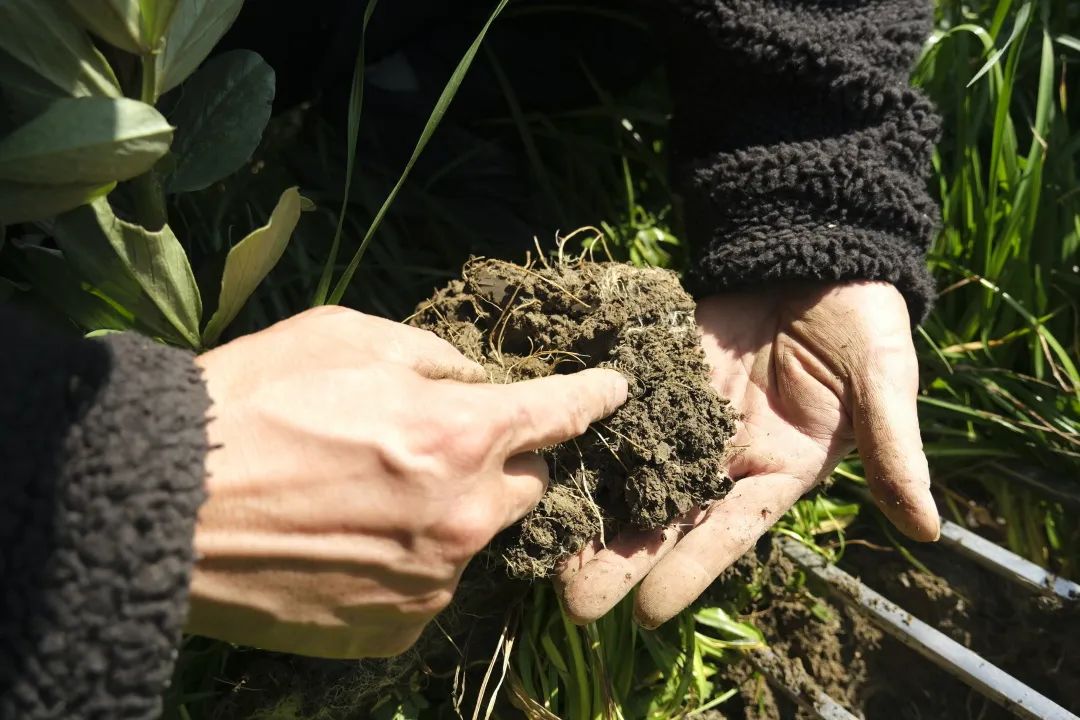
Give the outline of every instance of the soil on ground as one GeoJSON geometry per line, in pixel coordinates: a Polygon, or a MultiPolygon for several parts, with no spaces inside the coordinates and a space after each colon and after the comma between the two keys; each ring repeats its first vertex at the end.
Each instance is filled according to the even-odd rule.
{"type": "MultiPolygon", "coordinates": [[[[748,554],[729,574],[729,583],[713,588],[712,601],[734,598],[733,589],[752,581],[762,587],[761,594],[748,606],[748,619],[762,630],[772,650],[785,660],[781,673],[809,697],[817,687],[861,718],[890,720],[959,719],[1004,720],[1012,715],[877,628],[866,617],[830,595],[827,588],[805,580],[805,575],[766,538],[760,543],[757,554],[748,554]]],[[[1075,713],[1080,707],[1080,609],[1019,588],[941,546],[906,544],[907,559],[875,525],[854,528],[840,566],[878,592],[1010,674],[1075,713]]],[[[816,717],[768,684],[752,655],[727,669],[727,679],[739,688],[739,695],[721,706],[713,717],[734,720],[802,719],[816,717]]]]}
{"type": "Polygon", "coordinates": [[[615,368],[628,378],[631,399],[611,417],[594,425],[584,436],[544,451],[552,473],[552,483],[537,509],[495,542],[513,576],[531,578],[549,577],[559,559],[574,552],[595,536],[610,536],[623,527],[649,529],[660,527],[697,506],[724,497],[733,483],[721,471],[727,444],[735,429],[735,416],[712,388],[694,316],[695,304],[672,272],[613,263],[578,262],[527,267],[496,260],[473,260],[465,266],[461,276],[420,306],[409,323],[436,333],[486,368],[493,383],[513,382],[595,367],[615,368]]]}

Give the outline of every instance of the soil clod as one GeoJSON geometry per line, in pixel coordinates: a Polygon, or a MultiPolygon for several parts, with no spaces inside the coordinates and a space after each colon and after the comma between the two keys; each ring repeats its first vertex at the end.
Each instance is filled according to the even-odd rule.
{"type": "Polygon", "coordinates": [[[733,482],[720,471],[735,427],[734,413],[709,385],[709,374],[694,316],[695,305],[672,272],[613,263],[576,262],[567,264],[522,266],[496,260],[473,260],[464,267],[461,280],[455,280],[418,308],[410,323],[438,334],[486,368],[493,383],[512,382],[595,367],[615,368],[628,378],[631,399],[611,417],[592,426],[584,436],[544,451],[552,472],[552,484],[536,509],[495,543],[513,576],[537,578],[550,575],[559,559],[580,549],[594,536],[608,536],[622,528],[657,529],[698,506],[725,496],[733,482]]]}

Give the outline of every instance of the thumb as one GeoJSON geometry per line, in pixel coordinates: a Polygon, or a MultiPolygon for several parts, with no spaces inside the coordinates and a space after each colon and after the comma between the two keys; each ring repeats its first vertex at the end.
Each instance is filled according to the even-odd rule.
{"type": "Polygon", "coordinates": [[[883,352],[852,373],[852,417],[856,441],[869,486],[880,509],[899,530],[912,539],[920,541],[935,541],[940,536],[940,518],[930,490],[930,474],[922,444],[917,412],[918,374],[914,348],[910,346],[883,352]]]}

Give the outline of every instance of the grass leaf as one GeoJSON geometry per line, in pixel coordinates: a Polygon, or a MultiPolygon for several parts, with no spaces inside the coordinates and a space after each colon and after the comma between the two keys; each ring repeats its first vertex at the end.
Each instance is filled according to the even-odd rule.
{"type": "Polygon", "coordinates": [[[339,303],[348,287],[371,240],[410,174],[412,169],[444,117],[455,95],[478,52],[492,24],[510,0],[500,0],[478,35],[457,66],[440,96],[403,171],[370,225],[359,247],[343,273],[329,299],[330,303],[339,303]]]}
{"type": "Polygon", "coordinates": [[[378,0],[369,0],[365,10],[360,33],[360,40],[355,61],[349,100],[347,123],[347,149],[344,190],[330,251],[324,265],[312,304],[316,306],[325,304],[332,280],[333,272],[336,265],[350,197],[354,173],[360,120],[362,113],[364,94],[367,30],[378,0]]]}

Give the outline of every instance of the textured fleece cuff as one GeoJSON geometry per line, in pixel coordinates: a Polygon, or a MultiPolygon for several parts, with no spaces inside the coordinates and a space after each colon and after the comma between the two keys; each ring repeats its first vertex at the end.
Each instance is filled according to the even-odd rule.
{"type": "MultiPolygon", "coordinates": [[[[913,323],[922,322],[934,298],[934,287],[924,257],[936,228],[937,208],[928,197],[918,166],[909,159],[903,165],[889,148],[895,141],[880,132],[863,130],[840,141],[805,142],[716,154],[683,166],[677,171],[684,194],[687,227],[691,237],[704,244],[688,278],[693,291],[702,294],[769,281],[826,281],[879,280],[893,283],[905,297],[913,323]]],[[[922,136],[912,132],[913,142],[926,143],[922,136]]]]}
{"type": "Polygon", "coordinates": [[[0,386],[4,386],[5,410],[0,411],[0,458],[5,498],[0,521],[0,719],[159,718],[160,697],[169,680],[187,610],[195,520],[204,496],[203,479],[207,442],[204,424],[209,400],[192,356],[133,335],[118,335],[97,342],[48,337],[21,319],[4,318],[13,322],[20,351],[0,353],[0,386]]]}
{"type": "Polygon", "coordinates": [[[939,121],[926,97],[908,86],[907,73],[930,26],[930,6],[926,0],[880,0],[874,3],[825,3],[808,0],[669,0],[667,29],[673,104],[672,151],[674,181],[684,199],[688,232],[697,249],[689,283],[698,294],[771,281],[881,280],[894,283],[905,297],[914,323],[922,320],[932,301],[933,289],[924,256],[936,229],[939,212],[928,191],[931,151],[939,133],[939,121]]]}

